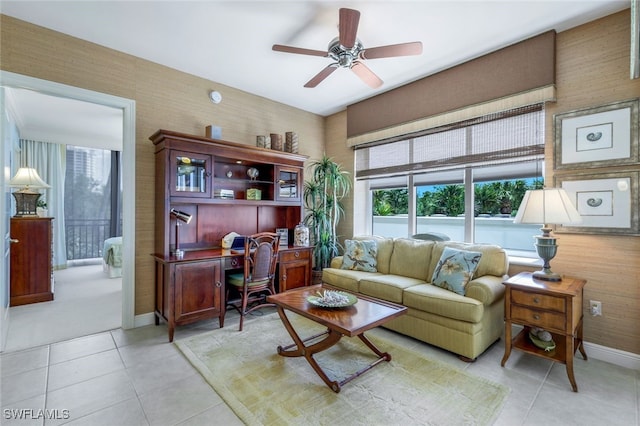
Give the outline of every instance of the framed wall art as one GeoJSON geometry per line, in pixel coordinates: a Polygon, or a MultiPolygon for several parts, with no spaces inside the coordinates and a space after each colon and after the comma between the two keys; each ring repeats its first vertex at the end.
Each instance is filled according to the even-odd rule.
{"type": "Polygon", "coordinates": [[[280,237],[279,242],[279,246],[288,246],[288,235],[289,231],[288,228],[276,228],[276,232],[280,237]]]}
{"type": "Polygon", "coordinates": [[[556,226],[556,232],[618,234],[640,235],[640,223],[638,209],[638,181],[640,172],[636,171],[618,172],[588,175],[560,176],[555,177],[556,185],[565,189],[582,219],[582,223],[571,225],[560,225],[556,226]]]}
{"type": "Polygon", "coordinates": [[[638,147],[638,121],[639,99],[634,99],[592,108],[554,115],[555,150],[555,169],[578,169],[608,166],[635,164],[640,162],[638,147]]]}

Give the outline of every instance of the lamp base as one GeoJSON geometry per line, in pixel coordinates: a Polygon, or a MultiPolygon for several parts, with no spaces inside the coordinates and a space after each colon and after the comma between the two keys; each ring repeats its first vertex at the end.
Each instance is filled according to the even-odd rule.
{"type": "Polygon", "coordinates": [[[41,195],[40,193],[34,193],[21,191],[17,191],[12,193],[12,194],[16,201],[16,213],[13,217],[38,217],[37,212],[37,202],[41,195]]]}
{"type": "Polygon", "coordinates": [[[555,282],[561,281],[562,279],[560,275],[549,270],[542,269],[542,270],[534,272],[532,275],[533,278],[536,279],[555,282]]]}
{"type": "Polygon", "coordinates": [[[556,238],[549,235],[550,231],[550,228],[542,227],[543,235],[535,237],[536,241],[535,247],[539,256],[543,261],[543,266],[541,270],[533,273],[533,278],[548,281],[561,281],[561,276],[558,274],[551,271],[550,266],[550,260],[554,258],[557,252],[556,238]]]}

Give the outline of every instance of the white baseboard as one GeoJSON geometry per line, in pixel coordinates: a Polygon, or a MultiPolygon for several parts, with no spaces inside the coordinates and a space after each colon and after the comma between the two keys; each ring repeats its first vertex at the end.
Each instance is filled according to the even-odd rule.
{"type": "Polygon", "coordinates": [[[635,370],[640,370],[640,355],[628,352],[588,342],[584,342],[584,346],[588,358],[596,359],[627,368],[635,370]]]}
{"type": "Polygon", "coordinates": [[[155,315],[154,311],[149,313],[142,314],[134,316],[134,328],[136,328],[155,324],[155,315]]]}

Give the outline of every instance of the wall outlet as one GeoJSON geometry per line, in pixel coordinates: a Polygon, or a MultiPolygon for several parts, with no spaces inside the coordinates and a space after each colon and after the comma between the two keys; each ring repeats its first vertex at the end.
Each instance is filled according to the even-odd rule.
{"type": "Polygon", "coordinates": [[[602,306],[600,301],[595,301],[591,300],[590,303],[590,312],[592,316],[601,316],[602,314],[602,306]]]}

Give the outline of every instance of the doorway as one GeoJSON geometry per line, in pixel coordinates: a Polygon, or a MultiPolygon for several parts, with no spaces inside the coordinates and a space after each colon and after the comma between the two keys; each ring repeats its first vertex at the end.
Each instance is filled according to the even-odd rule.
{"type": "MultiPolygon", "coordinates": [[[[13,88],[26,89],[46,95],[53,96],[116,108],[122,110],[122,142],[122,176],[124,182],[135,182],[135,101],[110,95],[3,71],[0,71],[0,83],[3,88],[13,88]]],[[[135,243],[135,185],[131,185],[123,189],[122,206],[122,233],[123,237],[122,252],[122,311],[121,326],[126,329],[134,327],[135,243]]],[[[8,300],[3,299],[0,308],[0,314],[3,324],[0,333],[0,351],[4,350],[6,343],[6,333],[7,325],[11,320],[8,305],[8,300]]],[[[6,177],[0,184],[0,190],[4,196],[0,198],[0,211],[8,211],[10,189],[5,185],[6,177]]],[[[0,225],[0,232],[4,236],[1,249],[7,253],[9,249],[9,222],[8,217],[0,225]]],[[[9,270],[8,258],[3,256],[0,260],[0,274],[6,277],[9,270]]],[[[6,153],[2,151],[0,161],[5,167],[5,176],[7,169],[6,165],[11,160],[6,158],[6,153]]],[[[3,89],[0,105],[4,114],[6,106],[3,89]]],[[[9,284],[8,280],[0,284],[2,292],[7,292],[9,284]]],[[[3,125],[2,136],[4,142],[8,140],[7,131],[3,125]]]]}

